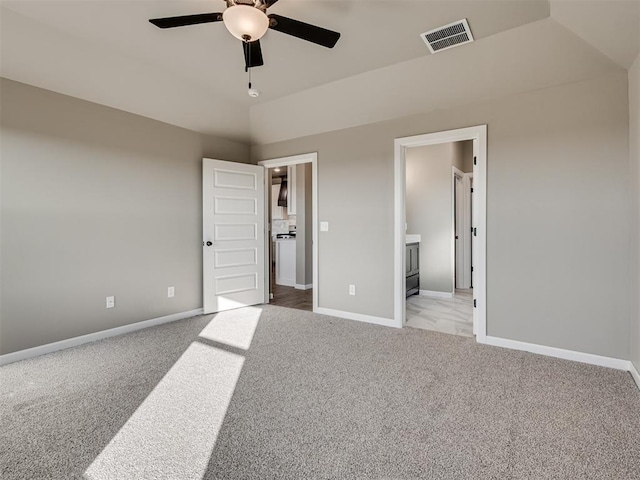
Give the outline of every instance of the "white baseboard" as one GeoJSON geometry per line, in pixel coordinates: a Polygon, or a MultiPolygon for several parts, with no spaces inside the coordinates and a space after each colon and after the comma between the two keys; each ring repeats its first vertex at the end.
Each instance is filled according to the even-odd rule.
{"type": "Polygon", "coordinates": [[[295,289],[302,290],[308,290],[313,288],[313,284],[309,284],[305,285],[301,284],[295,284],[295,289]]]}
{"type": "Polygon", "coordinates": [[[627,371],[630,369],[631,362],[625,360],[563,349],[501,338],[497,337],[487,336],[482,341],[478,339],[479,343],[534,353],[547,356],[610,368],[627,371]]]}
{"type": "Polygon", "coordinates": [[[629,362],[629,370],[638,388],[639,390],[640,388],[640,374],[633,363],[634,362],[629,362]]]}
{"type": "Polygon", "coordinates": [[[425,290],[419,290],[419,295],[422,296],[430,297],[435,298],[453,298],[453,293],[449,292],[444,292],[425,290]]]}
{"type": "Polygon", "coordinates": [[[395,320],[367,315],[343,311],[340,311],[332,309],[319,307],[313,311],[315,313],[346,319],[351,320],[397,328],[399,328],[395,320]]]}
{"type": "Polygon", "coordinates": [[[69,348],[119,335],[136,331],[151,327],[184,319],[203,314],[203,308],[187,311],[147,320],[93,333],[39,346],[2,355],[0,355],[0,365],[4,365],[15,362],[69,348]]]}

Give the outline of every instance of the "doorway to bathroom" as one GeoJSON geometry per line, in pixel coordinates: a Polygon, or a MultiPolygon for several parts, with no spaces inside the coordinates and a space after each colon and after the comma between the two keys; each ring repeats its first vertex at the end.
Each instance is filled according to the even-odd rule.
{"type": "Polygon", "coordinates": [[[395,320],[400,325],[466,336],[476,335],[479,342],[486,336],[486,252],[486,125],[463,129],[396,139],[395,180],[396,207],[395,212],[395,320]]]}
{"type": "Polygon", "coordinates": [[[406,253],[408,258],[405,326],[464,336],[473,336],[472,314],[473,302],[471,254],[471,217],[473,162],[473,141],[468,140],[409,148],[406,153],[406,253]]]}

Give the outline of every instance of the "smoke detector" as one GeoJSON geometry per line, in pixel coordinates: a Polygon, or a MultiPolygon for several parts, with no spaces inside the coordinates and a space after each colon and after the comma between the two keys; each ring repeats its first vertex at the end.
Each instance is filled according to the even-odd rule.
{"type": "Polygon", "coordinates": [[[466,18],[462,20],[437,28],[421,34],[420,36],[427,45],[432,54],[475,41],[473,37],[466,18]]]}

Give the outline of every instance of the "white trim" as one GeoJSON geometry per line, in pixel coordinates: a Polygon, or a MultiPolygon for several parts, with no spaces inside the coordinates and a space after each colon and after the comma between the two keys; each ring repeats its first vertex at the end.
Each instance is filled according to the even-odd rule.
{"type": "Polygon", "coordinates": [[[419,295],[422,296],[436,298],[453,298],[453,293],[451,292],[444,292],[425,290],[419,290],[419,295]]]}
{"type": "MultiPolygon", "coordinates": [[[[303,154],[261,161],[257,163],[266,169],[308,163],[312,163],[312,227],[313,281],[312,285],[313,289],[313,311],[317,313],[319,295],[318,280],[319,276],[318,269],[318,253],[319,249],[318,236],[318,169],[317,162],[318,156],[317,151],[303,154]]],[[[269,285],[270,279],[270,267],[268,258],[265,262],[265,303],[269,303],[270,291],[269,285]]],[[[268,250],[271,237],[267,230],[266,239],[266,247],[268,250]]],[[[268,175],[265,174],[265,191],[268,190],[268,175]]],[[[265,210],[267,229],[268,230],[268,210],[266,207],[265,210]]],[[[267,193],[265,193],[266,205],[268,205],[267,193]]]]}
{"type": "Polygon", "coordinates": [[[474,297],[477,301],[477,306],[474,310],[474,331],[477,341],[482,343],[487,333],[486,304],[486,168],[487,162],[487,125],[479,125],[455,130],[395,139],[394,144],[394,320],[397,327],[403,327],[406,312],[405,305],[405,259],[406,189],[406,160],[405,156],[407,148],[469,140],[474,140],[474,155],[477,160],[473,170],[474,186],[473,225],[477,230],[477,235],[474,239],[474,273],[473,277],[474,297]]]}
{"type": "Polygon", "coordinates": [[[309,163],[317,159],[317,152],[311,152],[298,155],[285,157],[281,157],[260,161],[259,160],[258,165],[264,166],[266,168],[271,168],[287,166],[301,164],[305,163],[309,163]]]}
{"type": "Polygon", "coordinates": [[[629,361],[629,369],[628,369],[638,388],[639,390],[640,388],[640,374],[633,363],[633,362],[629,361]]]}
{"type": "Polygon", "coordinates": [[[140,330],[151,327],[176,321],[204,314],[203,313],[203,308],[182,312],[125,325],[118,327],[59,341],[27,349],[14,352],[8,354],[0,355],[0,365],[3,365],[74,347],[88,343],[140,330]]]}
{"type": "Polygon", "coordinates": [[[454,175],[458,176],[460,179],[464,178],[465,174],[463,171],[458,168],[454,166],[452,166],[452,170],[454,175]]]}
{"type": "Polygon", "coordinates": [[[301,284],[295,284],[295,288],[299,290],[308,290],[313,288],[313,284],[305,284],[307,285],[301,284]]]}
{"type": "Polygon", "coordinates": [[[322,307],[317,309],[316,313],[349,320],[353,320],[363,322],[390,327],[399,328],[394,319],[390,319],[355,313],[331,309],[322,307]]]}
{"type": "Polygon", "coordinates": [[[485,336],[483,343],[489,345],[534,353],[546,356],[568,360],[626,371],[630,370],[630,361],[619,359],[592,354],[562,349],[560,348],[534,344],[519,341],[489,336],[485,336]]]}

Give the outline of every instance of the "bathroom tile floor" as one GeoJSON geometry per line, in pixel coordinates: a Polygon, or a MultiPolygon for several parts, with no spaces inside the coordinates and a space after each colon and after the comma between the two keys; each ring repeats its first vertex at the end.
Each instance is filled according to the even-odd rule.
{"type": "Polygon", "coordinates": [[[452,298],[436,298],[418,295],[413,295],[406,300],[406,326],[462,336],[473,337],[472,319],[473,299],[473,290],[468,290],[457,290],[452,298]]]}

